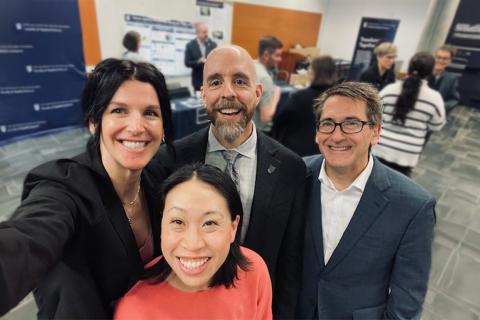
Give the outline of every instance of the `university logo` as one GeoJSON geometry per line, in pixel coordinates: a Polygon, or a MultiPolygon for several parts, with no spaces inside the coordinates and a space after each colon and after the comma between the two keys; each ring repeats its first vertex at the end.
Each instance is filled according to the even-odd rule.
{"type": "Polygon", "coordinates": [[[4,133],[7,131],[7,127],[5,125],[1,125],[3,126],[0,126],[0,130],[3,134],[4,133]]]}
{"type": "Polygon", "coordinates": [[[30,65],[26,65],[25,67],[27,72],[31,73],[33,69],[34,68],[30,65]]]}
{"type": "Polygon", "coordinates": [[[22,24],[20,23],[16,23],[15,26],[17,30],[22,30],[22,24]]]}
{"type": "Polygon", "coordinates": [[[38,104],[34,104],[33,107],[35,111],[40,111],[40,105],[38,104]]]}

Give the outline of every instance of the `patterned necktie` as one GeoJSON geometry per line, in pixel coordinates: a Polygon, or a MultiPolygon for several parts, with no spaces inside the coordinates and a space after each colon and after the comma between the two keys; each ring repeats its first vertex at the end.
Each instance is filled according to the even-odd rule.
{"type": "Polygon", "coordinates": [[[237,188],[238,191],[239,189],[239,178],[238,173],[235,167],[235,163],[237,159],[241,156],[237,151],[233,150],[222,150],[222,155],[227,164],[225,168],[225,173],[229,174],[229,175],[235,184],[237,188]]]}

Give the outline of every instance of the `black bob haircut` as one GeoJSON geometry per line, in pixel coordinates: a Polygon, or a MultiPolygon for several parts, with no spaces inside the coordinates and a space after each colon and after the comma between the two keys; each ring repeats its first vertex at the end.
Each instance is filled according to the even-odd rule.
{"type": "MultiPolygon", "coordinates": [[[[167,194],[175,187],[180,184],[193,179],[199,180],[215,188],[226,200],[231,216],[231,221],[235,221],[236,215],[240,215],[240,220],[234,242],[230,244],[230,249],[225,261],[219,269],[214,275],[209,283],[209,287],[213,287],[223,285],[227,288],[234,287],[234,280],[238,279],[237,268],[238,267],[245,271],[248,271],[251,263],[243,254],[240,249],[239,241],[240,237],[243,212],[241,200],[235,185],[229,176],[214,166],[198,163],[183,166],[169,176],[162,185],[160,197],[162,202],[161,209],[163,211],[167,194]]],[[[153,283],[157,283],[165,281],[172,271],[170,266],[165,259],[161,259],[154,265],[144,271],[143,279],[151,279],[153,283]]]]}
{"type": "Polygon", "coordinates": [[[164,139],[169,149],[172,149],[173,131],[172,114],[169,96],[164,76],[156,67],[148,63],[137,63],[127,60],[122,60],[110,58],[100,62],[88,76],[83,91],[81,99],[81,105],[84,118],[84,124],[88,127],[90,123],[94,124],[96,128],[93,138],[89,143],[98,148],[99,146],[101,131],[101,119],[113,96],[124,81],[131,80],[136,80],[151,84],[155,91],[159,100],[164,131],[164,139]]]}

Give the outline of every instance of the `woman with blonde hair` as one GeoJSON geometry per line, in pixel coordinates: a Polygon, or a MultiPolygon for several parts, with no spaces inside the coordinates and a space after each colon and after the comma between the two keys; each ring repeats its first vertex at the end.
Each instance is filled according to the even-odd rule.
{"type": "Polygon", "coordinates": [[[359,81],[364,82],[371,83],[380,91],[387,85],[395,82],[395,75],[393,66],[395,62],[397,55],[397,47],[393,43],[387,42],[381,42],[374,50],[376,61],[369,68],[362,72],[359,81]]]}

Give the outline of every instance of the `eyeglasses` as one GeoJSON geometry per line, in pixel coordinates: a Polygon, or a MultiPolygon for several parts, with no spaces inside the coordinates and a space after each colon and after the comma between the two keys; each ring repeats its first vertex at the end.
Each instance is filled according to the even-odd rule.
{"type": "Polygon", "coordinates": [[[324,120],[317,123],[317,128],[318,132],[322,133],[329,134],[334,132],[337,126],[339,126],[342,132],[346,134],[352,134],[360,132],[366,124],[373,125],[374,123],[370,121],[363,121],[355,119],[347,120],[337,123],[331,120],[324,120]]]}

